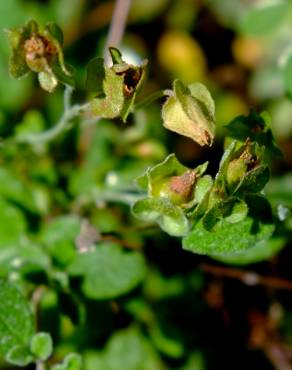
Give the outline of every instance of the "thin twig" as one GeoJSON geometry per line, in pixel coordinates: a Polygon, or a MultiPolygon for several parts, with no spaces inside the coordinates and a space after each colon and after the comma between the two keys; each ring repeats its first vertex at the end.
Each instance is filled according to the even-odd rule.
{"type": "MultiPolygon", "coordinates": [[[[70,123],[72,119],[78,116],[81,112],[85,111],[89,108],[89,104],[87,103],[83,105],[75,105],[69,108],[69,106],[65,107],[64,112],[58,123],[48,130],[40,133],[36,133],[28,134],[14,138],[14,142],[19,143],[36,144],[40,144],[45,143],[50,141],[56,137],[65,130],[70,127],[70,123]]],[[[68,103],[66,100],[66,106],[68,103]]]]}
{"type": "Polygon", "coordinates": [[[139,102],[134,106],[133,110],[136,111],[142,108],[144,108],[150,104],[154,101],[159,99],[165,96],[169,96],[170,94],[170,90],[166,89],[168,90],[160,90],[155,92],[148,96],[143,100],[139,102]]]}
{"type": "Polygon", "coordinates": [[[203,271],[219,277],[225,277],[239,280],[245,284],[250,286],[261,285],[272,288],[278,289],[282,289],[292,291],[292,281],[287,280],[285,279],[272,276],[262,276],[255,272],[226,267],[212,265],[210,264],[202,264],[200,267],[203,271]]]}
{"type": "Polygon", "coordinates": [[[116,0],[116,1],[112,17],[108,34],[104,51],[104,58],[107,65],[109,62],[109,55],[108,48],[112,46],[114,47],[118,47],[122,39],[125,30],[126,24],[127,19],[131,4],[131,0],[116,0]]]}
{"type": "Polygon", "coordinates": [[[36,370],[46,370],[46,366],[44,362],[40,360],[37,360],[36,363],[36,370]]]}
{"type": "Polygon", "coordinates": [[[64,92],[64,108],[65,112],[70,110],[71,104],[72,95],[74,90],[74,88],[68,85],[66,85],[64,92]]]}
{"type": "Polygon", "coordinates": [[[95,198],[95,201],[97,204],[101,202],[115,202],[130,205],[143,198],[144,198],[144,196],[140,194],[133,193],[119,192],[116,190],[105,190],[97,195],[95,198]]]}

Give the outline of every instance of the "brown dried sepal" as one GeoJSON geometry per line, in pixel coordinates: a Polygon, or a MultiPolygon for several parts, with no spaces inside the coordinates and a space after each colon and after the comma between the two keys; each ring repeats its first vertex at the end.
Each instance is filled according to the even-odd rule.
{"type": "Polygon", "coordinates": [[[137,86],[142,76],[143,69],[140,67],[137,68],[133,68],[129,67],[129,68],[121,72],[117,72],[118,75],[122,75],[124,77],[124,81],[123,92],[126,97],[131,97],[134,93],[137,86]]]}
{"type": "Polygon", "coordinates": [[[33,71],[38,72],[43,72],[47,70],[49,65],[53,58],[57,55],[58,51],[53,42],[43,36],[38,34],[34,34],[27,40],[26,40],[24,44],[25,60],[27,64],[33,71]]]}

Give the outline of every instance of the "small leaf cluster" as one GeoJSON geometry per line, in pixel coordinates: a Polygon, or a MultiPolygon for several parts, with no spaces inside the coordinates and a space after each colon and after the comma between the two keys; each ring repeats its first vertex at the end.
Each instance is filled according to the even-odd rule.
{"type": "Polygon", "coordinates": [[[45,90],[49,92],[53,92],[57,86],[59,82],[69,85],[74,85],[71,67],[66,65],[64,61],[63,51],[62,47],[63,43],[63,34],[61,29],[54,23],[48,23],[43,31],[39,30],[39,25],[32,19],[22,27],[6,30],[12,51],[9,63],[9,70],[12,77],[16,78],[20,78],[24,76],[30,71],[37,73],[40,85],[45,90]]]}
{"type": "Polygon", "coordinates": [[[187,168],[177,161],[175,156],[171,155],[163,162],[147,170],[145,175],[137,179],[137,183],[148,192],[147,197],[136,202],[133,207],[133,213],[138,217],[149,222],[157,222],[162,229],[171,235],[178,236],[183,236],[183,248],[195,253],[206,254],[213,256],[222,255],[226,256],[245,251],[268,239],[274,231],[274,225],[271,207],[262,192],[269,179],[269,169],[265,155],[265,143],[272,150],[279,151],[274,142],[267,122],[253,112],[249,117],[240,117],[226,127],[230,132],[231,137],[227,138],[227,147],[220,162],[218,172],[214,179],[209,175],[204,173],[207,167],[207,162],[193,170],[187,168]],[[243,136],[242,132],[249,134],[244,142],[240,140],[243,136]],[[238,123],[243,127],[240,131],[237,127],[238,123]],[[232,138],[236,133],[237,139],[232,138]]]}

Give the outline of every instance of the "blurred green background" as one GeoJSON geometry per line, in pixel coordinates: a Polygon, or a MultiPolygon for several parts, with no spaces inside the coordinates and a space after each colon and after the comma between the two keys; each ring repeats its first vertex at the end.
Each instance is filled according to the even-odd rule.
{"type": "MultiPolygon", "coordinates": [[[[130,116],[127,126],[119,121],[74,120],[72,127],[51,143],[30,145],[5,145],[9,138],[28,132],[39,132],[51,127],[58,121],[63,109],[63,86],[51,95],[41,91],[34,74],[17,81],[10,78],[8,72],[9,47],[4,31],[0,36],[0,276],[17,283],[30,300],[40,287],[43,292],[37,308],[37,327],[52,334],[55,350],[51,362],[58,362],[70,351],[81,353],[84,360],[84,370],[206,370],[255,368],[285,370],[292,369],[292,326],[291,283],[292,279],[290,242],[292,230],[292,1],[196,0],[133,0],[127,25],[120,48],[127,63],[141,63],[146,57],[149,61],[144,89],[138,99],[142,99],[156,90],[170,88],[174,77],[188,83],[199,81],[209,87],[216,104],[217,131],[214,147],[205,149],[188,139],[165,131],[161,125],[160,101],[130,116]],[[193,167],[209,159],[211,173],[215,173],[223,150],[224,126],[236,116],[249,113],[250,109],[269,111],[275,137],[283,153],[283,158],[272,160],[272,179],[266,190],[275,212],[285,213],[284,233],[260,259],[264,261],[241,268],[227,266],[182,250],[180,240],[169,237],[160,231],[146,228],[131,216],[128,203],[118,195],[133,190],[135,178],[149,166],[156,164],[172,151],[186,165],[193,167]],[[130,286],[113,298],[99,296],[94,289],[95,269],[82,273],[89,282],[81,289],[79,280],[69,268],[78,256],[76,250],[76,236],[91,234],[88,240],[117,243],[127,251],[138,251],[144,258],[138,268],[143,276],[141,283],[134,289],[130,286]],[[259,276],[270,276],[253,286],[250,270],[259,276]]],[[[1,0],[0,5],[0,29],[21,26],[31,18],[43,25],[54,20],[64,31],[66,61],[76,69],[77,88],[73,96],[74,102],[83,102],[89,97],[84,88],[86,64],[91,58],[102,55],[115,1],[79,0],[1,0]]],[[[124,271],[114,265],[113,269],[123,277],[124,271]]],[[[1,369],[12,368],[2,362],[1,369]]]]}

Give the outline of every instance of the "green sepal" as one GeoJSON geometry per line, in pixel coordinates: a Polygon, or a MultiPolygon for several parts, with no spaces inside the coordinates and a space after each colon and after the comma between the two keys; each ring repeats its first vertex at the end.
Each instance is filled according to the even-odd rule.
{"type": "Polygon", "coordinates": [[[267,183],[270,177],[270,171],[268,166],[266,165],[261,165],[251,170],[245,174],[235,190],[234,193],[242,192],[243,193],[245,192],[256,193],[260,192],[265,186],[267,183]]]}
{"type": "Polygon", "coordinates": [[[104,91],[103,82],[105,78],[105,67],[103,58],[98,57],[91,60],[90,60],[87,66],[86,81],[85,86],[87,91],[95,92],[99,95],[105,94],[104,91]]]}
{"type": "Polygon", "coordinates": [[[187,211],[187,215],[189,219],[196,220],[200,218],[200,217],[204,215],[208,208],[209,198],[210,192],[212,188],[213,184],[213,180],[211,176],[210,175],[206,175],[200,178],[199,178],[196,184],[194,192],[194,198],[192,202],[190,204],[187,211]]]}
{"type": "Polygon", "coordinates": [[[87,68],[86,89],[97,93],[91,104],[92,111],[96,115],[105,118],[115,118],[119,117],[125,122],[129,114],[132,110],[136,96],[140,89],[144,78],[147,61],[144,61],[141,66],[130,65],[123,61],[120,51],[115,48],[109,48],[113,63],[112,67],[105,66],[103,58],[95,58],[89,62],[87,68]]]}
{"type": "Polygon", "coordinates": [[[194,169],[191,169],[183,165],[179,162],[174,154],[170,154],[164,161],[151,168],[148,169],[145,174],[137,178],[136,182],[140,188],[147,192],[149,197],[159,197],[168,198],[173,205],[178,205],[186,209],[187,209],[193,206],[194,196],[194,191],[196,183],[201,177],[207,169],[208,162],[206,162],[194,169]]]}
{"type": "Polygon", "coordinates": [[[156,222],[161,228],[163,230],[170,235],[175,236],[182,236],[186,235],[189,230],[189,223],[182,209],[177,206],[172,204],[168,198],[156,197],[150,197],[138,201],[133,205],[132,210],[133,214],[140,219],[147,222],[156,222]]]}
{"type": "MultiPolygon", "coordinates": [[[[110,119],[119,117],[121,113],[125,100],[123,89],[123,78],[121,75],[117,75],[111,68],[104,67],[104,77],[102,81],[102,92],[97,95],[91,102],[91,108],[94,115],[104,118],[108,118],[110,119]]],[[[101,89],[100,88],[101,83],[99,81],[97,89],[101,89]]],[[[100,73],[100,69],[96,72],[100,73]]]]}
{"type": "Polygon", "coordinates": [[[141,188],[148,191],[148,195],[153,195],[153,188],[154,184],[166,178],[183,174],[186,171],[190,169],[186,167],[179,162],[174,153],[172,153],[165,158],[162,162],[148,169],[143,175],[138,177],[136,180],[137,185],[141,188]]]}
{"type": "Polygon", "coordinates": [[[26,63],[24,49],[24,45],[25,41],[31,37],[32,33],[38,33],[38,25],[34,20],[30,20],[22,27],[7,29],[4,31],[6,32],[11,49],[11,54],[9,60],[9,72],[12,78],[20,78],[25,76],[30,70],[26,63]]]}
{"type": "Polygon", "coordinates": [[[125,63],[122,58],[122,54],[121,53],[117,48],[113,47],[109,47],[109,51],[111,56],[112,61],[114,65],[117,64],[121,64],[125,63]]]}
{"type": "Polygon", "coordinates": [[[190,138],[201,145],[212,145],[215,133],[215,106],[210,93],[204,85],[197,83],[187,86],[186,86],[179,80],[175,80],[173,83],[173,92],[164,104],[162,110],[162,114],[163,124],[166,128],[179,134],[190,138]]]}
{"type": "Polygon", "coordinates": [[[47,33],[58,42],[60,46],[63,46],[64,40],[63,32],[61,28],[55,23],[53,22],[51,22],[47,24],[45,28],[45,32],[47,33]]]}

